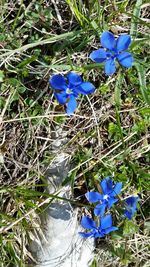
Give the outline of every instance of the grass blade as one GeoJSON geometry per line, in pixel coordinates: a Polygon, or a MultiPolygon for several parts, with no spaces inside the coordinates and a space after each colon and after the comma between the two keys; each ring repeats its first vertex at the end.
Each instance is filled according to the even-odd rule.
{"type": "Polygon", "coordinates": [[[133,38],[135,38],[137,34],[138,22],[138,20],[140,17],[141,10],[142,0],[137,0],[135,6],[134,10],[133,11],[133,15],[131,23],[131,27],[130,34],[133,38]]]}
{"type": "MultiPolygon", "coordinates": [[[[0,55],[0,58],[6,57],[11,55],[15,55],[13,54],[28,50],[29,49],[34,47],[43,45],[52,43],[65,39],[69,37],[70,38],[79,34],[80,33],[82,32],[80,31],[74,31],[66,33],[65,33],[58,35],[56,35],[50,38],[44,39],[46,40],[42,40],[32,43],[30,43],[28,44],[13,50],[7,52],[0,55]]],[[[3,51],[1,50],[0,50],[1,53],[3,51]]]]}
{"type": "Polygon", "coordinates": [[[150,105],[150,98],[148,94],[148,90],[146,86],[146,80],[145,76],[146,77],[144,68],[143,67],[143,66],[137,63],[134,64],[137,70],[139,79],[139,82],[141,93],[143,97],[143,98],[148,105],[150,105]]]}

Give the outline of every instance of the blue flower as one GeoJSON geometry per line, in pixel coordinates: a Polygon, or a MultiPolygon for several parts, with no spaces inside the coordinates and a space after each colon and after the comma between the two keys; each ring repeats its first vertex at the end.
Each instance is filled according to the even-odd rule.
{"type": "Polygon", "coordinates": [[[104,216],[106,217],[101,218],[100,225],[99,227],[96,226],[96,222],[88,217],[86,216],[83,217],[81,221],[81,225],[84,229],[85,228],[92,230],[86,233],[82,232],[79,232],[80,236],[84,237],[84,238],[88,237],[92,237],[96,238],[99,237],[103,237],[107,234],[113,231],[118,230],[118,228],[113,226],[112,225],[112,216],[110,215],[104,216]]]}
{"type": "Polygon", "coordinates": [[[73,113],[77,107],[77,104],[76,99],[80,93],[81,94],[86,95],[91,93],[94,92],[95,88],[93,84],[89,82],[83,82],[81,76],[73,72],[70,72],[66,77],[66,79],[63,75],[59,74],[53,75],[51,79],[49,80],[50,84],[55,91],[54,90],[54,94],[57,100],[60,104],[66,104],[67,110],[68,115],[73,114],[73,113]]]}
{"type": "Polygon", "coordinates": [[[132,197],[128,197],[125,201],[126,208],[125,211],[124,216],[128,218],[130,220],[131,220],[135,213],[137,208],[137,203],[139,199],[137,195],[136,197],[134,196],[130,196],[132,197]]]}
{"type": "Polygon", "coordinates": [[[94,213],[97,216],[103,216],[103,215],[105,211],[106,207],[111,208],[112,205],[118,201],[119,200],[114,197],[117,196],[121,191],[122,187],[122,183],[120,182],[119,182],[114,185],[112,181],[109,177],[104,178],[100,184],[102,190],[102,194],[101,194],[98,192],[87,192],[85,195],[88,201],[92,203],[95,203],[99,201],[100,203],[95,206],[94,213]]]}
{"type": "Polygon", "coordinates": [[[100,39],[101,45],[106,49],[101,48],[97,50],[92,52],[89,57],[95,62],[100,63],[104,62],[105,60],[105,71],[106,75],[112,75],[116,70],[115,59],[117,59],[120,64],[124,67],[128,68],[132,66],[133,61],[133,57],[132,56],[129,52],[125,52],[128,48],[131,42],[131,38],[129,35],[125,34],[120,35],[116,41],[114,35],[110,32],[103,32],[100,39]]]}

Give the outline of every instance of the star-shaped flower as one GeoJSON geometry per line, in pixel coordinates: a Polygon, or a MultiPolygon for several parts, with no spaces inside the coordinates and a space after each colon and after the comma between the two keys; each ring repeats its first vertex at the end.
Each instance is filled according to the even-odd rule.
{"type": "Polygon", "coordinates": [[[100,63],[105,62],[105,74],[108,75],[112,75],[116,70],[115,60],[117,59],[120,64],[124,67],[129,68],[131,67],[133,62],[133,58],[131,54],[129,52],[125,52],[128,48],[131,43],[131,39],[130,35],[124,34],[120,35],[117,40],[115,39],[114,35],[110,32],[103,32],[100,38],[100,40],[102,47],[105,47],[92,52],[89,57],[95,62],[100,63]]]}
{"type": "Polygon", "coordinates": [[[96,226],[96,222],[90,218],[86,216],[83,217],[81,221],[81,226],[84,228],[90,229],[90,231],[86,233],[82,232],[79,232],[80,236],[84,237],[84,238],[88,237],[92,237],[96,238],[99,237],[103,237],[107,234],[113,231],[118,230],[118,228],[113,226],[112,225],[112,216],[110,215],[104,216],[106,217],[101,218],[100,222],[100,226],[98,227],[96,226]]]}
{"type": "Polygon", "coordinates": [[[50,84],[54,90],[54,94],[57,100],[60,104],[65,104],[67,108],[67,112],[69,115],[74,113],[74,112],[77,107],[77,103],[76,99],[80,93],[81,94],[86,95],[91,93],[94,92],[95,88],[93,84],[89,82],[83,82],[81,76],[73,72],[70,72],[70,73],[66,75],[66,77],[60,74],[53,75],[51,79],[49,80],[50,84]]]}
{"type": "Polygon", "coordinates": [[[112,180],[108,177],[104,178],[100,184],[100,186],[102,190],[102,194],[101,194],[98,192],[87,192],[85,195],[88,201],[92,203],[101,202],[95,206],[94,210],[94,214],[97,216],[103,216],[104,213],[106,208],[111,208],[113,204],[117,202],[118,200],[118,199],[114,197],[116,196],[121,192],[122,186],[122,182],[119,182],[115,184],[113,184],[112,180]]]}
{"type": "Polygon", "coordinates": [[[137,196],[130,196],[132,197],[128,197],[126,200],[125,198],[125,208],[126,206],[124,216],[126,217],[130,220],[131,220],[135,213],[137,208],[137,203],[139,199],[139,197],[137,196]]]}

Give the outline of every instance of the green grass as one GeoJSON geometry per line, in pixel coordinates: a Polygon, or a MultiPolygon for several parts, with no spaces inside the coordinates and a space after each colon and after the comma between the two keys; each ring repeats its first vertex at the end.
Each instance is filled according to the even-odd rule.
{"type": "MultiPolygon", "coordinates": [[[[101,244],[97,244],[97,257],[94,261],[92,266],[99,266],[99,258],[103,261],[104,266],[149,266],[149,227],[150,157],[149,133],[150,123],[150,97],[149,74],[150,46],[149,31],[150,25],[147,19],[148,15],[149,1],[128,1],[71,0],[62,1],[60,6],[50,1],[23,1],[11,3],[7,1],[1,1],[0,8],[1,13],[0,28],[1,32],[0,39],[0,114],[0,172],[0,201],[1,205],[0,218],[0,267],[22,267],[35,262],[28,248],[35,232],[41,229],[40,215],[46,207],[56,196],[46,194],[45,189],[47,185],[46,172],[56,154],[51,151],[51,145],[57,124],[67,131],[68,142],[57,152],[66,151],[71,152],[72,168],[62,185],[69,182],[72,187],[79,187],[81,195],[87,190],[95,188],[98,180],[113,175],[116,181],[123,181],[123,192],[125,196],[130,194],[139,193],[141,199],[136,219],[130,222],[126,220],[120,227],[120,231],[107,238],[102,252],[101,244]],[[130,33],[133,40],[130,50],[133,54],[135,59],[133,67],[127,70],[120,69],[111,77],[105,77],[102,64],[93,64],[88,57],[90,52],[100,47],[99,36],[105,30],[111,30],[116,36],[122,33],[130,33]],[[79,106],[74,116],[68,117],[65,113],[64,108],[57,103],[53,96],[48,81],[49,77],[54,73],[67,73],[70,69],[83,74],[83,79],[93,81],[97,89],[90,97],[80,97],[79,106]]],[[[82,213],[82,203],[78,203],[81,208],[82,213]]]]}

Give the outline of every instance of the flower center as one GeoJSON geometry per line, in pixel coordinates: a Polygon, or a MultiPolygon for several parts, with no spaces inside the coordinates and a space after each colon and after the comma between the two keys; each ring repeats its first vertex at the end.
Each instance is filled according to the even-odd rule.
{"type": "Polygon", "coordinates": [[[104,200],[108,200],[109,196],[108,194],[104,195],[103,198],[104,200]]]}
{"type": "Polygon", "coordinates": [[[107,54],[106,55],[109,60],[111,57],[111,59],[115,59],[117,56],[118,55],[118,51],[114,48],[113,50],[108,50],[107,54]]]}
{"type": "Polygon", "coordinates": [[[69,88],[67,88],[66,91],[67,94],[72,94],[72,90],[69,88]]]}

